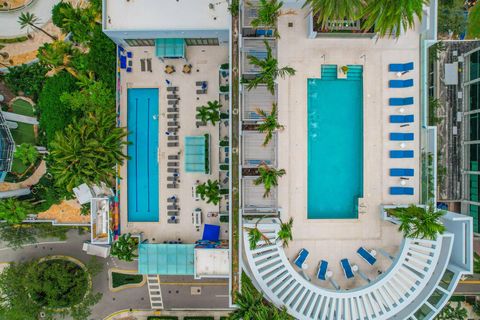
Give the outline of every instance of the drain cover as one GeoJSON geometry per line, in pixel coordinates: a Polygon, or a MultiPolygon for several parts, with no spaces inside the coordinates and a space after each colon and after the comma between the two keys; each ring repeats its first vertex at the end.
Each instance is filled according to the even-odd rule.
{"type": "Polygon", "coordinates": [[[201,295],[201,287],[191,287],[191,295],[201,295]]]}

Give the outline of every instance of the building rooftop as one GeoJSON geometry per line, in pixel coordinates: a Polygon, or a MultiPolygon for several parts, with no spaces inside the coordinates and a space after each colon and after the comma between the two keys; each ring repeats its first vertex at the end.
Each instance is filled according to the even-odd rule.
{"type": "Polygon", "coordinates": [[[227,1],[215,2],[208,0],[164,0],[160,1],[156,0],[104,0],[104,28],[107,30],[143,30],[147,31],[162,30],[224,30],[229,28],[229,18],[228,5],[227,1]]]}

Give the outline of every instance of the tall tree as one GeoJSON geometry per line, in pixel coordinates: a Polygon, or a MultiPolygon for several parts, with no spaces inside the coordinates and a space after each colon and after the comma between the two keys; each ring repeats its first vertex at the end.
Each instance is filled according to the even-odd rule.
{"type": "Polygon", "coordinates": [[[52,35],[37,25],[41,22],[40,21],[39,18],[32,13],[28,12],[22,12],[20,16],[19,17],[18,21],[21,27],[21,29],[30,28],[40,31],[51,38],[52,39],[56,41],[57,37],[52,35]]]}
{"type": "Polygon", "coordinates": [[[115,165],[121,165],[127,157],[123,150],[127,143],[125,140],[127,133],[125,129],[115,126],[116,114],[103,109],[99,109],[94,112],[89,112],[80,120],[76,120],[65,129],[64,132],[58,132],[50,145],[50,171],[55,178],[57,185],[64,188],[68,191],[72,191],[73,188],[83,183],[92,184],[96,184],[104,182],[110,185],[116,175],[115,165]]]}
{"type": "Polygon", "coordinates": [[[32,145],[27,143],[23,143],[15,147],[14,158],[15,158],[19,159],[23,164],[28,166],[34,164],[38,158],[39,157],[39,153],[37,149],[32,145]]]}
{"type": "Polygon", "coordinates": [[[269,143],[272,138],[275,131],[284,129],[283,125],[279,124],[278,119],[278,113],[277,104],[273,102],[271,111],[269,114],[263,110],[257,108],[257,113],[262,119],[262,123],[258,125],[257,130],[262,133],[266,134],[264,139],[263,146],[265,146],[269,143]]]}
{"type": "Polygon", "coordinates": [[[257,17],[251,21],[251,25],[256,28],[263,27],[269,28],[273,28],[274,32],[274,36],[278,38],[279,36],[277,25],[278,19],[282,14],[281,9],[283,5],[283,1],[273,0],[260,0],[258,4],[257,17]]]}
{"type": "Polygon", "coordinates": [[[254,79],[246,80],[246,88],[250,90],[257,87],[260,84],[265,84],[270,92],[274,95],[275,86],[275,82],[278,77],[284,78],[288,76],[294,75],[296,71],[291,67],[287,66],[283,67],[278,67],[278,60],[274,58],[272,53],[272,49],[267,41],[265,39],[264,43],[267,51],[267,56],[263,59],[253,56],[247,56],[250,64],[257,66],[260,70],[254,79]]]}
{"type": "Polygon", "coordinates": [[[356,20],[360,18],[361,9],[365,4],[365,0],[306,0],[303,7],[307,7],[307,6],[311,9],[312,13],[316,19],[316,22],[320,25],[322,29],[327,27],[328,22],[331,21],[356,20]]]}
{"type": "Polygon", "coordinates": [[[219,102],[215,100],[216,101],[208,101],[207,104],[198,108],[196,116],[204,122],[209,122],[213,125],[214,125],[221,120],[220,113],[220,109],[222,106],[219,102]]]}
{"type": "Polygon", "coordinates": [[[264,198],[269,196],[272,187],[276,187],[278,184],[278,179],[287,173],[284,169],[277,169],[269,166],[265,164],[260,164],[258,167],[259,176],[255,181],[254,179],[254,184],[257,185],[263,184],[265,191],[263,196],[264,198]]]}
{"type": "Polygon", "coordinates": [[[446,213],[443,211],[437,211],[435,207],[431,204],[427,209],[413,205],[406,207],[399,207],[391,209],[387,209],[387,213],[400,220],[399,231],[403,232],[403,233],[406,238],[417,238],[435,240],[438,234],[442,234],[446,229],[440,220],[440,218],[446,213]]]}
{"type": "Polygon", "coordinates": [[[467,319],[468,315],[468,311],[464,308],[462,307],[461,302],[457,302],[457,303],[456,307],[453,307],[450,302],[444,307],[440,313],[435,319],[438,320],[463,320],[467,319]]]}
{"type": "Polygon", "coordinates": [[[78,71],[73,65],[73,58],[80,55],[80,51],[71,44],[73,43],[58,40],[51,43],[46,43],[38,49],[38,53],[37,56],[40,62],[49,68],[50,70],[47,74],[47,76],[51,76],[56,74],[63,70],[67,71],[69,73],[76,78],[78,77],[78,71]]]}
{"type": "Polygon", "coordinates": [[[381,37],[394,35],[395,37],[399,37],[402,32],[415,27],[415,19],[417,18],[421,21],[423,13],[423,5],[428,5],[429,0],[369,0],[364,8],[363,17],[364,15],[364,29],[369,29],[373,27],[376,33],[381,37]]]}
{"type": "Polygon", "coordinates": [[[14,224],[22,222],[27,216],[29,214],[33,213],[33,208],[32,204],[28,201],[24,200],[20,200],[16,198],[8,198],[0,200],[0,220],[5,220],[7,223],[14,224]]]}
{"type": "Polygon", "coordinates": [[[277,239],[281,240],[284,247],[288,247],[289,241],[293,240],[292,230],[293,224],[293,219],[291,216],[288,221],[286,223],[280,220],[280,228],[277,234],[277,239]]]}
{"type": "Polygon", "coordinates": [[[130,232],[120,236],[117,241],[115,241],[111,249],[111,255],[116,257],[121,260],[128,261],[133,261],[134,257],[135,258],[139,256],[134,253],[138,248],[138,244],[133,237],[132,239],[130,232]]]}
{"type": "Polygon", "coordinates": [[[207,203],[212,203],[216,205],[220,202],[221,198],[220,189],[220,185],[218,181],[216,180],[213,181],[209,179],[208,178],[207,182],[200,184],[196,186],[196,193],[200,196],[202,200],[206,200],[207,203]]]}

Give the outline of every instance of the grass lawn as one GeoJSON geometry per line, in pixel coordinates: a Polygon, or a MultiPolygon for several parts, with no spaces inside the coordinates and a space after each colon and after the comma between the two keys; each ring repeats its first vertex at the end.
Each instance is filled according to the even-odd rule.
{"type": "Polygon", "coordinates": [[[12,105],[13,114],[14,113],[26,116],[30,116],[34,117],[35,116],[34,111],[32,105],[28,102],[22,99],[17,99],[19,100],[14,101],[12,105]]]}
{"type": "Polygon", "coordinates": [[[126,274],[122,273],[112,272],[112,286],[113,288],[117,288],[117,287],[129,284],[137,284],[142,282],[143,280],[143,275],[131,274],[126,274]]]}
{"type": "Polygon", "coordinates": [[[478,3],[473,7],[469,10],[468,18],[467,35],[469,39],[473,39],[479,37],[480,37],[480,3],[478,3]]]}
{"type": "Polygon", "coordinates": [[[33,125],[24,123],[17,122],[18,124],[18,128],[14,129],[10,129],[13,138],[16,145],[19,145],[23,143],[28,143],[34,145],[36,144],[36,141],[34,129],[33,125]]]}

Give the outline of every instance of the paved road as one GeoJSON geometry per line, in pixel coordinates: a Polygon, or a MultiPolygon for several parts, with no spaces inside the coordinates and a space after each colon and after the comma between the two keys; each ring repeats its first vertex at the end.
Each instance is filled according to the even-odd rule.
{"type": "Polygon", "coordinates": [[[454,294],[459,295],[480,295],[480,281],[478,280],[465,280],[467,281],[462,281],[460,282],[455,290],[454,294]]]}
{"type": "MultiPolygon", "coordinates": [[[[184,308],[200,308],[204,309],[217,308],[228,308],[228,281],[224,279],[211,279],[200,281],[190,276],[160,276],[164,307],[169,309],[184,308]]],[[[104,266],[103,271],[93,279],[93,292],[102,292],[103,296],[101,300],[92,310],[91,320],[101,320],[107,316],[119,310],[128,309],[150,310],[150,304],[147,286],[139,288],[133,288],[118,292],[110,292],[109,287],[108,268],[118,268],[132,270],[137,270],[137,262],[125,262],[110,258],[105,259],[97,258],[104,266]]],[[[49,243],[30,245],[18,250],[7,248],[0,248],[0,262],[25,261],[49,255],[69,255],[86,263],[92,258],[82,251],[82,246],[85,240],[89,240],[89,234],[79,235],[75,229],[68,233],[68,239],[64,242],[49,243]]]]}
{"type": "MultiPolygon", "coordinates": [[[[119,310],[132,308],[139,309],[150,309],[150,305],[147,287],[135,288],[113,293],[109,291],[108,268],[117,267],[124,269],[137,269],[137,262],[129,263],[110,258],[107,259],[97,258],[104,266],[103,271],[93,279],[93,288],[94,292],[102,292],[103,296],[101,300],[92,310],[91,320],[100,320],[112,313],[119,310]]],[[[85,263],[91,259],[91,256],[85,254],[82,250],[83,241],[89,240],[89,234],[79,235],[77,231],[70,231],[66,242],[49,243],[26,246],[22,249],[14,250],[7,248],[0,249],[0,262],[25,261],[49,255],[66,255],[74,257],[85,263]]]]}

